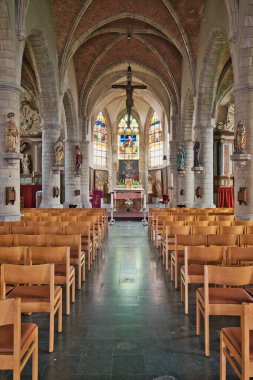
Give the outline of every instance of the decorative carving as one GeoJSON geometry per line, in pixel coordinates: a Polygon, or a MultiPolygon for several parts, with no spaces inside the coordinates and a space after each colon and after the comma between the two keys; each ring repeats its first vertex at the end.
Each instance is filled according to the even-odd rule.
{"type": "Polygon", "coordinates": [[[59,197],[60,193],[60,191],[58,187],[53,187],[53,198],[58,197],[59,197]]]}
{"type": "Polygon", "coordinates": [[[239,205],[243,205],[241,204],[247,205],[247,187],[240,187],[238,193],[238,199],[239,205]]]}
{"type": "Polygon", "coordinates": [[[203,192],[202,188],[201,187],[197,187],[195,193],[197,198],[202,198],[203,192]]]}
{"type": "Polygon", "coordinates": [[[246,153],[246,131],[244,125],[242,121],[239,121],[238,125],[237,126],[234,143],[234,148],[236,153],[246,153]]]}
{"type": "Polygon", "coordinates": [[[182,146],[184,145],[180,145],[178,149],[177,158],[177,170],[180,171],[185,171],[185,156],[186,156],[184,147],[182,146]]]}
{"type": "Polygon", "coordinates": [[[75,149],[76,159],[75,166],[76,172],[78,172],[81,166],[82,162],[82,156],[81,152],[80,147],[79,145],[76,145],[75,149]]]}
{"type": "Polygon", "coordinates": [[[64,154],[64,147],[63,138],[60,136],[54,145],[55,159],[55,163],[58,167],[59,166],[63,164],[64,154]]]}
{"type": "Polygon", "coordinates": [[[20,132],[21,136],[41,135],[40,117],[38,112],[37,109],[35,109],[33,104],[28,102],[29,101],[24,101],[21,108],[20,113],[20,132]]]}
{"type": "Polygon", "coordinates": [[[200,165],[200,158],[199,160],[200,152],[201,144],[199,139],[197,137],[196,139],[193,147],[194,155],[194,167],[199,167],[200,165]]]}
{"type": "Polygon", "coordinates": [[[20,137],[19,131],[15,117],[15,115],[13,112],[9,112],[7,116],[9,120],[8,121],[8,126],[6,130],[6,142],[7,152],[18,152],[19,144],[19,135],[20,137]]]}

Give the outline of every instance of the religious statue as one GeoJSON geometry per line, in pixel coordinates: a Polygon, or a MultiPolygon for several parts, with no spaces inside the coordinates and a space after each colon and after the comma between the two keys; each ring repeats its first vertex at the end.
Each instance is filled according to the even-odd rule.
{"type": "Polygon", "coordinates": [[[245,153],[246,151],[246,131],[244,125],[242,121],[240,121],[237,126],[234,143],[235,152],[238,153],[245,153]]]}
{"type": "Polygon", "coordinates": [[[127,83],[126,85],[122,85],[118,84],[112,85],[112,89],[113,88],[123,89],[126,90],[126,108],[128,117],[127,124],[128,128],[130,128],[131,121],[130,118],[131,114],[131,110],[134,105],[133,98],[133,93],[134,89],[145,89],[148,87],[144,85],[132,85],[132,76],[131,67],[129,64],[128,68],[127,77],[127,83]]]}
{"type": "Polygon", "coordinates": [[[78,172],[82,163],[82,156],[81,152],[80,147],[79,145],[76,145],[75,149],[76,159],[75,163],[76,171],[78,172]]]}
{"type": "Polygon", "coordinates": [[[28,154],[24,154],[22,161],[22,166],[23,174],[28,175],[26,174],[30,174],[30,166],[31,162],[29,158],[28,154]]]}
{"type": "Polygon", "coordinates": [[[200,141],[197,137],[196,139],[193,147],[194,155],[194,167],[199,167],[200,165],[200,161],[199,157],[200,153],[200,148],[201,146],[200,141]]]}
{"type": "Polygon", "coordinates": [[[177,158],[177,170],[180,171],[184,171],[185,169],[185,156],[186,156],[184,147],[181,144],[178,149],[177,158]]]}
{"type": "Polygon", "coordinates": [[[15,118],[15,114],[13,112],[9,112],[7,116],[9,118],[8,122],[8,126],[6,129],[6,140],[7,152],[18,152],[19,138],[20,133],[19,132],[15,118]]]}
{"type": "Polygon", "coordinates": [[[63,164],[64,154],[64,147],[63,138],[60,136],[54,145],[55,159],[55,164],[57,165],[61,165],[63,164]]]}

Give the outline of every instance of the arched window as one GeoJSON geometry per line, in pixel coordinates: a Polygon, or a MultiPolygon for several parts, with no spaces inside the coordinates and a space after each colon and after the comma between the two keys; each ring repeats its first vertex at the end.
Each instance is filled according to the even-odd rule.
{"type": "Polygon", "coordinates": [[[139,126],[135,118],[131,117],[131,123],[129,129],[127,125],[128,115],[124,115],[121,119],[118,125],[118,159],[127,160],[135,160],[139,159],[139,126]]]}
{"type": "Polygon", "coordinates": [[[156,112],[154,112],[151,119],[149,131],[149,153],[150,167],[161,166],[163,165],[163,134],[162,127],[160,121],[156,112]]]}
{"type": "Polygon", "coordinates": [[[106,166],[107,162],[107,125],[106,120],[102,112],[101,111],[98,115],[97,120],[96,120],[93,132],[93,144],[94,160],[94,164],[98,166],[106,166]]]}

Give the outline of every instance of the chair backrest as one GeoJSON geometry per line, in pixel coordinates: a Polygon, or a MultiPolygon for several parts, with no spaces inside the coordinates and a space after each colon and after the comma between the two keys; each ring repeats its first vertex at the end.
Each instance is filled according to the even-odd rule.
{"type": "Polygon", "coordinates": [[[32,235],[37,234],[37,227],[35,225],[32,225],[28,226],[15,226],[11,227],[11,233],[14,234],[25,234],[32,235]]]}
{"type": "Polygon", "coordinates": [[[207,235],[189,235],[177,234],[175,237],[175,247],[180,246],[206,246],[207,244],[207,235]]]}
{"type": "Polygon", "coordinates": [[[242,368],[245,368],[244,369],[248,367],[248,372],[246,373],[250,373],[251,364],[250,355],[251,339],[251,335],[250,333],[253,329],[253,304],[251,303],[243,304],[242,304],[241,325],[241,331],[242,353],[242,368]]]}
{"type": "Polygon", "coordinates": [[[242,234],[240,237],[240,245],[243,246],[253,246],[253,234],[242,234]]]}
{"type": "Polygon", "coordinates": [[[227,265],[231,266],[232,265],[240,265],[253,264],[253,247],[228,247],[227,252],[227,265]]]}
{"type": "Polygon", "coordinates": [[[6,299],[0,300],[0,326],[13,325],[13,356],[9,355],[11,361],[13,358],[15,362],[19,362],[20,358],[21,336],[21,302],[20,298],[15,298],[13,299],[6,299]]]}
{"type": "Polygon", "coordinates": [[[209,222],[205,220],[200,221],[194,220],[196,221],[189,221],[188,220],[187,225],[192,226],[199,226],[203,227],[204,226],[208,226],[208,224],[209,222]]]}
{"type": "Polygon", "coordinates": [[[9,247],[14,246],[15,242],[15,235],[0,235],[0,246],[2,246],[9,247]]]}
{"type": "Polygon", "coordinates": [[[69,222],[74,223],[72,222],[77,222],[78,218],[78,216],[76,215],[69,215],[67,216],[60,216],[60,220],[63,222],[67,222],[65,221],[69,222]]]}
{"type": "Polygon", "coordinates": [[[31,258],[32,264],[39,264],[43,263],[52,264],[65,264],[69,271],[70,261],[70,251],[69,247],[65,247],[63,246],[61,247],[29,247],[28,250],[29,257],[31,258]]]}
{"type": "Polygon", "coordinates": [[[206,221],[210,222],[211,221],[215,221],[215,216],[213,215],[198,215],[198,217],[197,217],[199,221],[206,221]]]}
{"type": "Polygon", "coordinates": [[[218,230],[218,226],[192,226],[192,235],[201,234],[206,235],[213,234],[217,234],[218,230]]]}
{"type": "Polygon", "coordinates": [[[235,234],[227,234],[225,235],[208,235],[208,246],[216,245],[219,246],[235,246],[239,245],[239,235],[235,234]]]}
{"type": "Polygon", "coordinates": [[[0,263],[19,264],[29,264],[27,261],[27,247],[11,247],[7,246],[1,247],[0,245],[0,263]]]}
{"type": "Polygon", "coordinates": [[[195,216],[193,215],[188,215],[180,214],[182,215],[178,215],[177,220],[182,221],[188,221],[186,222],[190,221],[194,221],[195,220],[195,216]]]}
{"type": "Polygon", "coordinates": [[[227,267],[208,265],[206,265],[204,269],[205,283],[205,287],[208,288],[209,284],[219,285],[224,286],[222,285],[233,286],[240,286],[249,285],[253,284],[253,266],[227,267]]]}
{"type": "Polygon", "coordinates": [[[0,226],[0,235],[5,235],[9,234],[10,230],[10,227],[8,226],[0,226]]]}
{"type": "Polygon", "coordinates": [[[55,223],[59,221],[59,217],[58,216],[54,216],[50,215],[48,216],[42,216],[40,217],[40,221],[45,221],[49,223],[55,223]]]}
{"type": "Polygon", "coordinates": [[[213,265],[220,264],[225,265],[226,263],[226,251],[224,247],[215,246],[211,247],[188,246],[187,246],[185,248],[185,262],[188,262],[188,264],[206,264],[213,265]]]}
{"type": "Polygon", "coordinates": [[[239,221],[235,221],[234,220],[233,225],[238,225],[249,226],[253,226],[253,221],[251,220],[237,220],[239,221]]]}
{"type": "Polygon", "coordinates": [[[81,235],[74,234],[76,235],[48,235],[47,238],[47,245],[53,247],[65,246],[70,247],[70,256],[71,258],[74,254],[76,258],[76,252],[78,256],[79,259],[81,256],[81,235]]]}
{"type": "Polygon", "coordinates": [[[246,233],[249,234],[253,234],[253,226],[251,225],[247,225],[245,226],[246,228],[246,233]]]}
{"type": "MultiPolygon", "coordinates": [[[[45,226],[37,226],[37,233],[40,234],[54,234],[61,235],[63,232],[63,227],[61,225],[57,225],[51,226],[43,225],[45,226]]],[[[60,224],[62,223],[60,222],[59,222],[60,224]]]]}
{"type": "Polygon", "coordinates": [[[230,222],[234,221],[235,217],[234,215],[216,215],[216,220],[219,221],[232,221],[230,222]]]}
{"type": "Polygon", "coordinates": [[[65,227],[64,232],[67,235],[77,235],[86,236],[90,236],[90,227],[88,226],[67,226],[69,227],[65,227]]]}
{"type": "Polygon", "coordinates": [[[210,220],[209,225],[214,226],[220,226],[218,227],[223,226],[231,226],[232,222],[230,221],[211,221],[210,220]]]}
{"type": "Polygon", "coordinates": [[[227,234],[236,234],[240,235],[244,233],[244,231],[245,227],[241,225],[242,226],[236,225],[238,226],[232,225],[234,226],[220,226],[219,229],[219,233],[224,235],[227,234]]]}
{"type": "Polygon", "coordinates": [[[18,234],[20,235],[15,235],[15,245],[20,246],[46,246],[47,244],[47,235],[30,235],[18,234]]]}
{"type": "Polygon", "coordinates": [[[190,226],[180,226],[173,225],[169,226],[166,226],[166,235],[174,235],[178,234],[185,235],[189,235],[191,230],[190,226]]]}

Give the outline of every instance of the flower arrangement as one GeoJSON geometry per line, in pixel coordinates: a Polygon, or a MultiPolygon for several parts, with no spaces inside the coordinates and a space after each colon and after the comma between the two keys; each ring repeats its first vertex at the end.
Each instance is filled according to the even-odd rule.
{"type": "Polygon", "coordinates": [[[128,212],[131,211],[133,205],[133,201],[129,199],[128,198],[125,202],[126,208],[128,212]]]}

